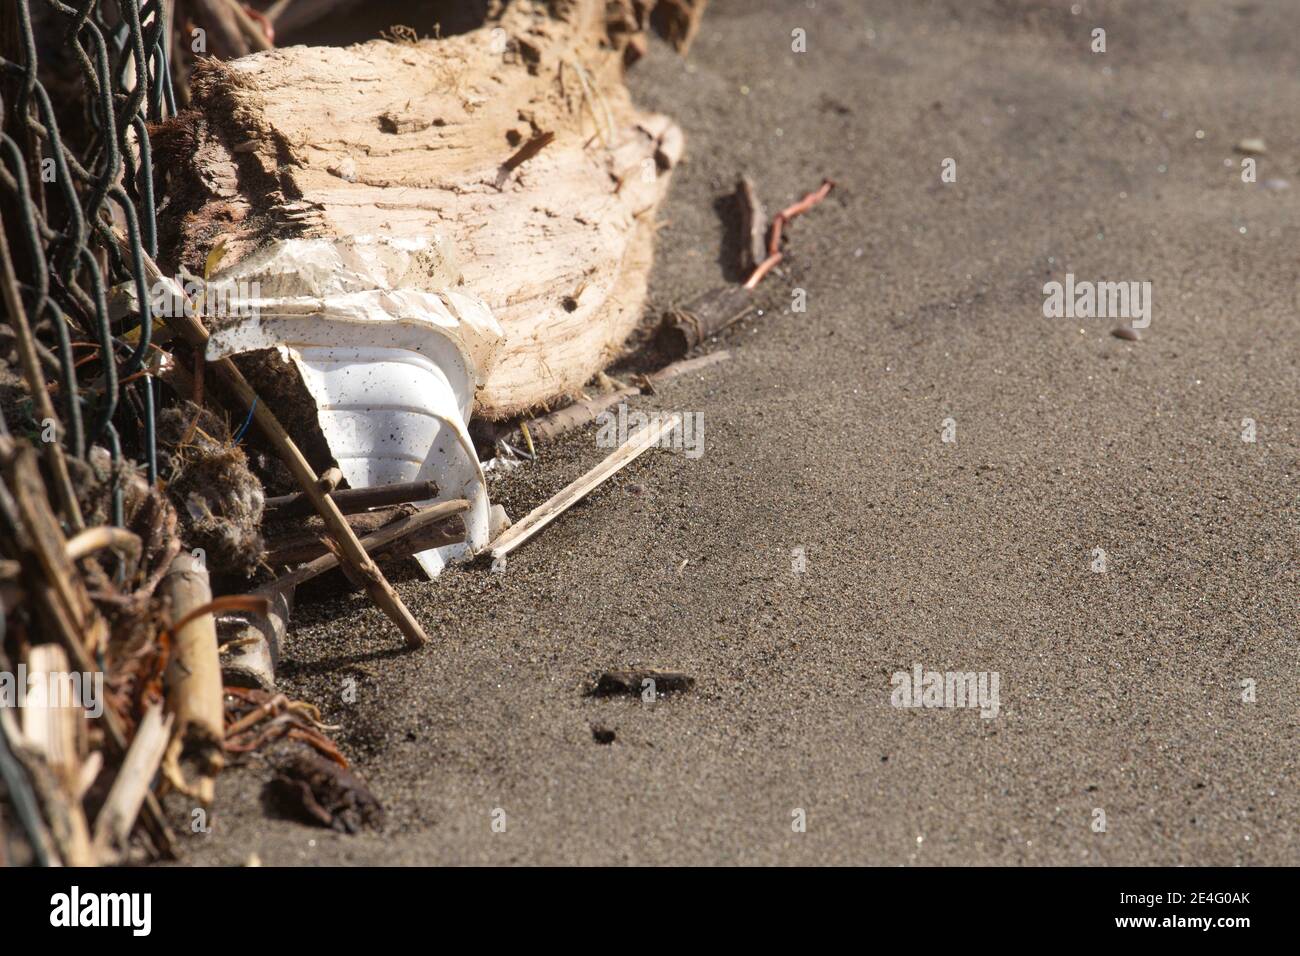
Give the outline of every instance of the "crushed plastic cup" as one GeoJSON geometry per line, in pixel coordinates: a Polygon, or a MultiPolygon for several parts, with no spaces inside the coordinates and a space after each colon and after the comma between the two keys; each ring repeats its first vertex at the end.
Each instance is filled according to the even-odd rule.
{"type": "Polygon", "coordinates": [[[349,486],[358,488],[421,480],[437,481],[440,500],[464,498],[470,502],[464,543],[424,551],[415,556],[429,576],[436,576],[448,562],[477,552],[490,541],[490,507],[485,478],[467,429],[476,389],[486,375],[502,337],[501,328],[482,299],[452,290],[460,274],[436,238],[403,241],[359,236],[348,240],[296,239],[274,242],[211,278],[209,295],[235,304],[231,315],[217,317],[206,351],[210,360],[273,347],[294,364],[317,407],[319,427],[349,486]],[[233,288],[239,295],[223,299],[221,294],[233,288]]]}

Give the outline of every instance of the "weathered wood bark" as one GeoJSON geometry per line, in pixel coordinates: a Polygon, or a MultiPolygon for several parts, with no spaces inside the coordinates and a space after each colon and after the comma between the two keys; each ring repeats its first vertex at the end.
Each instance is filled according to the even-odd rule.
{"type": "Polygon", "coordinates": [[[346,48],[293,47],[226,63],[206,62],[194,73],[194,112],[155,133],[160,162],[177,176],[162,227],[180,263],[197,270],[218,240],[226,241],[225,265],[232,265],[272,238],[437,237],[458,261],[459,290],[479,295],[491,308],[506,334],[476,399],[479,413],[498,419],[577,392],[592,375],[616,358],[641,312],[652,251],[655,212],[683,146],[681,132],[667,117],[637,112],[622,81],[622,41],[610,40],[604,0],[515,0],[500,18],[469,34],[412,43],[373,42],[346,48]],[[532,154],[508,164],[529,143],[544,143],[532,154]]]}

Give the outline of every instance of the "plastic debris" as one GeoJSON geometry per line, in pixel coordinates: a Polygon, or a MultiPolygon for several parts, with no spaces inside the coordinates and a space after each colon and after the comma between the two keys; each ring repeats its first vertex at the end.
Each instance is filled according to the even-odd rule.
{"type": "Polygon", "coordinates": [[[488,492],[467,426],[477,388],[489,368],[503,332],[481,299],[451,290],[460,273],[437,239],[406,240],[359,237],[341,240],[297,239],[275,242],[214,277],[212,290],[236,303],[235,314],[216,325],[206,349],[209,360],[273,347],[294,364],[317,407],[320,430],[350,487],[363,488],[422,480],[436,481],[440,500],[469,499],[465,542],[421,552],[416,556],[429,576],[436,576],[447,562],[482,549],[490,540],[488,492]],[[235,292],[253,292],[236,299],[235,292]]]}

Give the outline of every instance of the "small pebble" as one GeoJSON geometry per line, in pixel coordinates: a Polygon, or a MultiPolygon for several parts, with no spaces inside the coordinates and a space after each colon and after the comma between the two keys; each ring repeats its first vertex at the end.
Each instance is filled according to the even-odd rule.
{"type": "Polygon", "coordinates": [[[1117,338],[1129,341],[1141,341],[1141,334],[1135,329],[1128,327],[1120,327],[1112,330],[1111,335],[1117,338]]]}
{"type": "Polygon", "coordinates": [[[1265,141],[1261,138],[1246,138],[1239,141],[1235,147],[1238,152],[1245,154],[1266,154],[1267,148],[1265,141]]]}
{"type": "Polygon", "coordinates": [[[591,727],[593,739],[599,744],[606,745],[610,744],[616,740],[616,732],[599,724],[593,724],[591,727]]]}

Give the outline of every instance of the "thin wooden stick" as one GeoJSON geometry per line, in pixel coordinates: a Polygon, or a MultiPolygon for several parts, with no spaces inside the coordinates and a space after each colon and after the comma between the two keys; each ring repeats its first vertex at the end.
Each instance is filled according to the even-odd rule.
{"type": "MultiPolygon", "coordinates": [[[[362,582],[372,600],[397,626],[409,647],[418,648],[428,640],[426,634],[361,544],[331,496],[322,492],[313,469],[273,412],[258,396],[231,359],[224,358],[211,364],[223,382],[252,414],[256,422],[290,470],[299,486],[325,521],[326,528],[338,545],[344,562],[356,579],[362,582]]],[[[193,348],[202,349],[206,347],[208,332],[189,310],[172,310],[182,314],[162,317],[170,329],[193,348]]],[[[174,294],[183,300],[184,293],[172,280],[166,277],[147,254],[141,253],[146,273],[152,282],[169,283],[174,294]]],[[[120,231],[115,230],[115,239],[125,248],[126,238],[120,231]]]]}
{"type": "Polygon", "coordinates": [[[224,0],[245,39],[254,52],[266,51],[274,48],[263,29],[245,10],[238,0],[224,0]]]}
{"type": "MultiPolygon", "coordinates": [[[[526,424],[532,435],[542,441],[556,438],[595,419],[603,412],[622,401],[643,393],[643,388],[636,386],[625,386],[607,394],[573,404],[530,421],[526,424]]],[[[728,360],[732,356],[728,350],[722,350],[702,356],[675,362],[645,376],[644,380],[652,392],[654,385],[691,372],[728,360]]]]}
{"type": "Polygon", "coordinates": [[[681,414],[673,413],[668,418],[640,429],[601,463],[566,487],[500,535],[486,553],[495,561],[507,555],[529,540],[574,504],[658,442],[665,433],[669,433],[681,425],[681,414]]]}
{"type": "Polygon", "coordinates": [[[532,436],[544,442],[591,421],[612,406],[641,393],[637,386],[626,386],[604,395],[578,402],[533,420],[528,423],[532,436]]]}
{"type": "Polygon", "coordinates": [[[729,360],[732,356],[730,351],[724,349],[690,359],[678,361],[646,376],[653,385],[718,364],[729,360]]]}
{"type": "Polygon", "coordinates": [[[765,238],[767,230],[767,221],[766,212],[757,192],[757,188],[750,176],[742,174],[737,184],[737,196],[742,208],[742,219],[747,242],[742,249],[742,269],[749,270],[757,268],[766,257],[765,238]]]}
{"type": "MultiPolygon", "coordinates": [[[[377,508],[436,498],[439,492],[437,482],[425,480],[355,489],[336,490],[331,495],[341,512],[347,515],[377,508]]],[[[314,513],[309,499],[300,492],[268,498],[264,505],[264,520],[275,520],[314,513]]]]}
{"type": "MultiPolygon", "coordinates": [[[[313,560],[329,551],[319,529],[307,528],[279,537],[268,537],[265,563],[273,568],[304,563],[313,560]]],[[[405,554],[462,542],[464,538],[463,527],[452,528],[445,525],[454,519],[446,520],[427,527],[402,539],[405,554]]],[[[348,515],[348,523],[362,539],[396,520],[418,513],[418,509],[409,504],[348,515]]],[[[383,553],[378,548],[366,547],[373,557],[383,553]]],[[[386,550],[390,551],[398,545],[394,543],[386,550]]]]}
{"type": "MultiPolygon", "coordinates": [[[[431,524],[468,511],[470,503],[463,498],[431,506],[407,517],[401,518],[364,537],[361,542],[365,549],[379,551],[431,524]]],[[[258,591],[265,592],[286,587],[295,587],[339,565],[340,561],[338,553],[330,552],[277,579],[258,591]]]]}
{"type": "Polygon", "coordinates": [[[152,795],[151,784],[163,756],[170,735],[172,716],[163,717],[161,705],[155,704],[149,708],[141,722],[106,800],[95,822],[94,846],[101,860],[126,846],[136,817],[152,795]]]}

